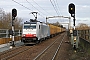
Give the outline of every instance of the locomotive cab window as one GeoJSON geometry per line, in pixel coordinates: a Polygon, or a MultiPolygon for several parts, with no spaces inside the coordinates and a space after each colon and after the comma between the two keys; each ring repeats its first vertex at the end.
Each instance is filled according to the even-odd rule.
{"type": "Polygon", "coordinates": [[[24,24],[24,29],[36,29],[36,24],[24,24]]]}

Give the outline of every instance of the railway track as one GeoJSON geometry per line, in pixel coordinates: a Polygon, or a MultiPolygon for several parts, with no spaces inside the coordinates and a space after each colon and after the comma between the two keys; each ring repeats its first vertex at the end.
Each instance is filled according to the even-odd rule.
{"type": "Polygon", "coordinates": [[[46,40],[41,43],[34,46],[23,46],[15,48],[11,50],[9,50],[5,52],[0,54],[0,56],[1,60],[54,60],[55,59],[56,60],[56,56],[58,55],[58,51],[59,51],[62,44],[65,36],[66,36],[65,33],[63,33],[59,35],[50,39],[46,40]],[[38,55],[43,54],[40,56],[38,55]]]}
{"type": "Polygon", "coordinates": [[[66,35],[67,34],[63,34],[63,35],[59,37],[50,45],[42,52],[35,58],[32,60],[54,60],[58,53],[58,51],[59,51],[63,41],[66,35]],[[60,39],[62,40],[59,40],[60,39]]]}
{"type": "Polygon", "coordinates": [[[31,46],[21,46],[16,48],[15,48],[11,50],[5,51],[5,52],[0,54],[0,59],[2,60],[6,60],[19,54],[25,51],[30,49],[31,48],[33,47],[31,46]]]}

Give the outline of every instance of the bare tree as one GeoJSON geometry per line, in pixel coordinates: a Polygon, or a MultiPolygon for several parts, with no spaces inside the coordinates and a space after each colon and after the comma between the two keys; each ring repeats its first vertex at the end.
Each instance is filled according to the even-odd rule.
{"type": "MultiPolygon", "coordinates": [[[[4,11],[0,9],[0,13],[2,13],[2,15],[0,17],[1,17],[0,20],[0,29],[11,29],[12,23],[12,17],[10,11],[9,13],[5,13],[4,11]]],[[[16,17],[16,19],[14,21],[15,29],[21,29],[22,27],[22,19],[18,17],[16,17]]]]}
{"type": "Polygon", "coordinates": [[[77,27],[78,30],[84,30],[89,29],[89,26],[88,25],[83,23],[79,23],[77,27]]]}
{"type": "Polygon", "coordinates": [[[15,28],[18,29],[22,29],[22,19],[17,17],[14,21],[15,28]]]}

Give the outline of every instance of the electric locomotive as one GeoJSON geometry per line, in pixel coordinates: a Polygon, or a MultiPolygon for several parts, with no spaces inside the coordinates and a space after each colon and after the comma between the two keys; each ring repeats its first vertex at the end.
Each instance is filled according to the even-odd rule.
{"type": "Polygon", "coordinates": [[[22,37],[21,41],[25,43],[25,44],[34,43],[39,43],[40,41],[45,39],[50,36],[50,31],[49,26],[41,22],[36,22],[38,21],[34,22],[24,22],[22,32],[22,37]]]}

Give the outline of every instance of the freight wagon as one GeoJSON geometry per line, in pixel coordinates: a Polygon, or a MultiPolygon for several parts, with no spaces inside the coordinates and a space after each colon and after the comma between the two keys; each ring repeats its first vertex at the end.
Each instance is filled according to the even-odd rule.
{"type": "Polygon", "coordinates": [[[66,30],[64,29],[59,26],[54,25],[52,24],[48,24],[48,25],[50,29],[50,37],[52,37],[64,31],[66,30]]]}

